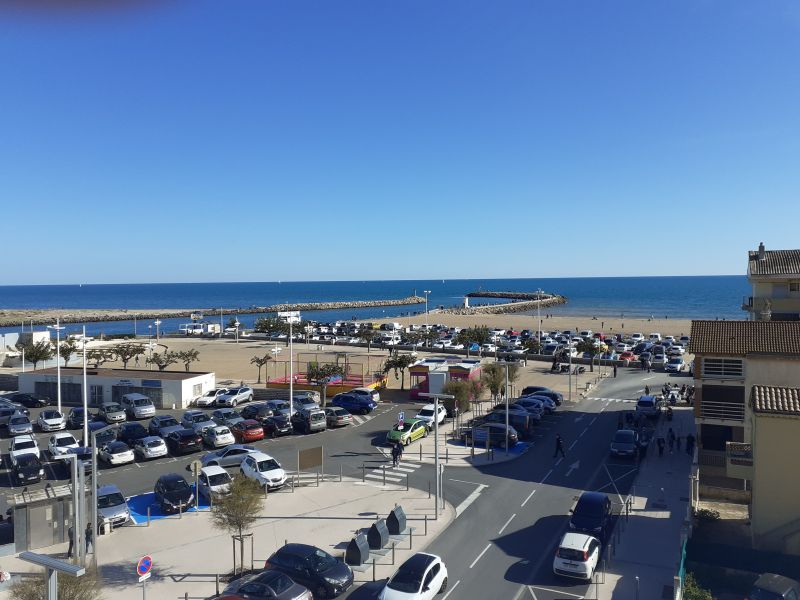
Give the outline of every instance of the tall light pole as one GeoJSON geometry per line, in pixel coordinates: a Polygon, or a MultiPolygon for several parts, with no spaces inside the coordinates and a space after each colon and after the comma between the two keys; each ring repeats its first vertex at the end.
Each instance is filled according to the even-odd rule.
{"type": "Polygon", "coordinates": [[[292,317],[288,317],[289,331],[289,371],[289,400],[290,406],[289,417],[291,421],[293,411],[293,348],[292,317]]]}
{"type": "Polygon", "coordinates": [[[423,290],[423,292],[425,296],[425,319],[426,331],[428,327],[428,295],[432,292],[429,290],[423,290]]]}
{"type": "Polygon", "coordinates": [[[541,307],[541,299],[542,291],[539,287],[537,290],[537,308],[538,328],[538,332],[537,337],[541,344],[541,339],[542,323],[540,311],[541,307]]]}
{"type": "Polygon", "coordinates": [[[59,318],[57,318],[57,322],[55,326],[51,325],[47,327],[56,331],[57,338],[56,349],[57,373],[57,408],[60,413],[61,411],[61,388],[60,365],[60,331],[65,328],[59,324],[59,318]]]}
{"type": "Polygon", "coordinates": [[[236,340],[236,344],[240,343],[239,342],[239,328],[241,324],[238,320],[237,318],[234,323],[236,340]]]}
{"type": "MultiPolygon", "coordinates": [[[[92,517],[92,522],[95,532],[98,531],[98,500],[97,495],[99,487],[98,483],[99,469],[97,462],[97,445],[96,438],[98,434],[106,431],[112,429],[111,425],[95,430],[91,434],[92,459],[92,484],[91,497],[92,507],[91,511],[92,517]]],[[[97,541],[98,535],[93,536],[93,566],[96,573],[97,570],[97,541]]]]}
{"type": "Polygon", "coordinates": [[[86,338],[86,328],[84,324],[83,329],[83,334],[82,338],[83,344],[83,353],[82,351],[83,359],[82,363],[83,371],[83,384],[82,388],[83,394],[83,408],[84,412],[83,429],[83,438],[84,442],[89,439],[88,432],[88,397],[87,374],[86,338]]]}
{"type": "Polygon", "coordinates": [[[506,360],[505,365],[505,386],[504,390],[505,402],[505,452],[507,456],[509,453],[509,364],[506,360]]]}
{"type": "Polygon", "coordinates": [[[438,411],[440,399],[455,399],[453,395],[446,394],[420,393],[419,397],[434,398],[434,440],[435,446],[434,457],[436,478],[435,493],[435,519],[438,520],[439,510],[439,499],[441,496],[441,474],[439,454],[439,445],[438,441],[439,435],[439,415],[438,411]]]}
{"type": "Polygon", "coordinates": [[[159,340],[159,327],[162,322],[158,319],[157,318],[154,322],[154,324],[156,327],[156,338],[158,342],[159,340]]]}

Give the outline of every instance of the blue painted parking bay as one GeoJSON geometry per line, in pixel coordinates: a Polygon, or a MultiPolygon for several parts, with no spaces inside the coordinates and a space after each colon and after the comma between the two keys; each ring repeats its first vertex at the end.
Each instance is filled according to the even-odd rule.
{"type": "MultiPolygon", "coordinates": [[[[149,507],[151,520],[163,519],[168,517],[177,515],[177,513],[164,513],[155,499],[155,495],[152,491],[144,494],[133,496],[127,499],[128,506],[131,514],[132,519],[135,524],[146,524],[148,519],[147,512],[149,507]]],[[[199,510],[208,510],[210,506],[206,499],[200,496],[199,505],[199,510]]],[[[183,512],[189,513],[196,511],[193,503],[192,507],[183,512]]]]}

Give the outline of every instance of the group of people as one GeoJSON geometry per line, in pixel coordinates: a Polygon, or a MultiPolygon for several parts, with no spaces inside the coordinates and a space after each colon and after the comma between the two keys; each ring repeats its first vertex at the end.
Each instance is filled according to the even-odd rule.
{"type": "MultiPolygon", "coordinates": [[[[90,548],[93,548],[93,533],[92,524],[88,522],[84,535],[85,539],[86,551],[87,555],[90,552],[90,548]]],[[[68,548],[68,558],[73,558],[74,542],[74,529],[71,525],[68,530],[69,547],[68,548]]]]}
{"type": "MultiPolygon", "coordinates": [[[[675,433],[671,426],[668,430],[666,440],[663,435],[658,437],[656,441],[658,449],[659,457],[663,457],[665,446],[669,447],[669,453],[672,454],[676,451],[680,452],[683,438],[675,433]]],[[[696,438],[691,432],[685,436],[685,451],[687,455],[691,456],[693,455],[696,438]]]]}

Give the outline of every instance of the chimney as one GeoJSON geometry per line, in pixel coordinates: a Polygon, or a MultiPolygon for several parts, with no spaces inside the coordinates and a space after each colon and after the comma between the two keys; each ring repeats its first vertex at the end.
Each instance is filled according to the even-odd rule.
{"type": "Polygon", "coordinates": [[[765,248],[763,243],[762,241],[759,245],[758,250],[758,259],[760,260],[764,260],[765,258],[765,248]]]}

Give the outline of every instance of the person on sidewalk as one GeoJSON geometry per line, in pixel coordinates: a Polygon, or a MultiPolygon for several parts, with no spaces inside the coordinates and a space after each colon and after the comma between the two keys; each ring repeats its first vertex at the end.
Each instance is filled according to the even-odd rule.
{"type": "Polygon", "coordinates": [[[616,378],[617,376],[617,365],[615,364],[613,368],[613,377],[616,378]]]}
{"type": "Polygon", "coordinates": [[[557,434],[555,444],[555,450],[553,458],[556,458],[560,453],[563,459],[565,457],[565,453],[563,445],[563,441],[560,435],[561,434],[557,434]]]}
{"type": "Polygon", "coordinates": [[[690,457],[693,456],[694,445],[695,443],[695,439],[694,434],[690,433],[686,436],[686,452],[690,457]]]}
{"type": "Polygon", "coordinates": [[[672,454],[674,450],[675,443],[676,437],[674,432],[672,428],[670,427],[668,431],[668,442],[670,454],[672,454]]]}
{"type": "Polygon", "coordinates": [[[399,441],[394,444],[391,451],[393,463],[393,467],[397,467],[399,463],[402,456],[403,450],[402,445],[399,441]]]}
{"type": "Polygon", "coordinates": [[[650,395],[650,390],[649,385],[646,385],[645,388],[645,395],[648,396],[650,395]]]}
{"type": "Polygon", "coordinates": [[[88,522],[85,533],[86,545],[86,553],[89,555],[91,546],[93,552],[93,537],[92,524],[88,522]]]}
{"type": "Polygon", "coordinates": [[[73,555],[74,541],[74,530],[72,524],[68,529],[68,535],[69,543],[67,557],[71,559],[73,555]]]}
{"type": "Polygon", "coordinates": [[[664,449],[665,445],[665,441],[663,437],[659,436],[657,439],[657,443],[659,455],[659,457],[663,457],[664,449]]]}

